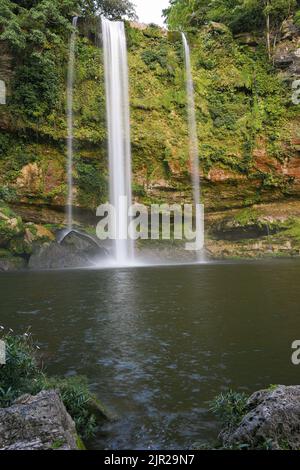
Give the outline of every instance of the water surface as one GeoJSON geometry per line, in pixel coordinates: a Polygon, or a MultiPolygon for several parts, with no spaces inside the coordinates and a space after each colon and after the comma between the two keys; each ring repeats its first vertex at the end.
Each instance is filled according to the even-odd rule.
{"type": "Polygon", "coordinates": [[[117,449],[186,449],[195,441],[208,440],[216,436],[218,424],[208,410],[210,400],[217,394],[229,388],[250,392],[270,384],[299,384],[300,367],[293,366],[290,361],[292,341],[300,338],[300,319],[299,315],[300,293],[298,282],[300,275],[300,262],[294,260],[245,263],[220,263],[203,265],[92,270],[11,273],[0,275],[0,292],[1,300],[0,323],[21,333],[30,325],[42,348],[49,374],[86,374],[93,390],[105,404],[119,416],[117,421],[106,426],[97,437],[96,448],[117,449]]]}

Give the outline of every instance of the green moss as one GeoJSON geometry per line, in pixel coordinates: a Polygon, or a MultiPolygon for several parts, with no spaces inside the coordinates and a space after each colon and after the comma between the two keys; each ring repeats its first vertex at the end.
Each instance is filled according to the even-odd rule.
{"type": "Polygon", "coordinates": [[[288,236],[294,239],[299,242],[300,242],[300,219],[296,218],[291,220],[286,224],[287,226],[287,228],[284,233],[285,236],[288,236]]]}
{"type": "Polygon", "coordinates": [[[32,252],[32,246],[26,242],[23,238],[15,238],[9,242],[9,248],[10,252],[14,255],[30,255],[32,252]]]}
{"type": "MultiPolygon", "coordinates": [[[[213,184],[203,180],[204,203],[213,208],[234,204],[235,194],[239,193],[239,204],[246,206],[256,203],[269,194],[288,195],[293,179],[277,174],[274,170],[278,161],[283,162],[287,154],[293,155],[292,128],[297,128],[297,112],[290,104],[290,90],[267,60],[264,48],[254,49],[239,45],[227,28],[208,25],[189,35],[192,57],[201,169],[204,176],[208,176],[210,170],[217,167],[231,172],[237,177],[246,175],[251,191],[242,185],[237,189],[225,184],[218,196],[213,184]],[[254,150],[265,149],[270,161],[269,169],[262,171],[258,169],[254,150]],[[232,193],[231,199],[226,196],[232,193]]],[[[182,193],[184,201],[191,198],[189,167],[188,136],[184,63],[182,40],[178,33],[165,34],[161,29],[153,25],[143,31],[126,24],[130,85],[132,154],[134,177],[134,195],[143,202],[167,202],[172,192],[157,191],[154,196],[148,189],[155,182],[164,181],[169,188],[182,193]]],[[[63,31],[62,40],[52,44],[45,56],[31,57],[15,64],[16,72],[12,88],[13,99],[6,106],[4,117],[11,125],[0,135],[0,198],[8,201],[22,197],[34,202],[58,205],[64,204],[66,197],[66,80],[68,57],[68,42],[63,31]],[[16,187],[15,183],[23,167],[29,163],[36,163],[42,172],[37,187],[16,187]],[[28,79],[25,84],[24,77],[28,72],[28,79]]],[[[103,59],[101,49],[95,46],[81,30],[76,45],[76,67],[74,97],[74,119],[75,153],[74,177],[77,197],[76,204],[93,209],[108,198],[107,177],[107,140],[103,59]]]]}
{"type": "Polygon", "coordinates": [[[7,259],[12,257],[12,253],[9,250],[5,249],[0,249],[0,258],[2,259],[4,259],[2,258],[7,259]]]}
{"type": "Polygon", "coordinates": [[[245,226],[253,224],[257,224],[258,222],[259,213],[254,209],[252,208],[248,208],[243,210],[236,215],[235,216],[235,220],[237,221],[240,226],[245,226]]]}
{"type": "Polygon", "coordinates": [[[65,445],[65,441],[61,439],[56,439],[58,440],[55,440],[52,444],[51,448],[54,450],[58,450],[59,449],[65,445]]]}
{"type": "Polygon", "coordinates": [[[86,450],[86,446],[84,445],[83,440],[79,437],[81,436],[77,435],[76,440],[76,442],[78,450],[86,450]]]}

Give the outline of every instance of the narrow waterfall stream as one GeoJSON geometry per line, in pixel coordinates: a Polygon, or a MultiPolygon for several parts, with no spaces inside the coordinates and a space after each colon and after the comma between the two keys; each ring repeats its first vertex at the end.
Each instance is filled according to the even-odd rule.
{"type": "Polygon", "coordinates": [[[130,116],[129,107],[129,91],[128,76],[127,47],[124,22],[113,22],[102,18],[102,30],[104,57],[107,119],[110,184],[110,202],[115,209],[115,218],[114,223],[116,236],[114,241],[113,256],[118,265],[127,265],[133,262],[134,250],[133,242],[127,238],[128,226],[128,210],[132,203],[131,174],[130,116]]]}
{"type": "Polygon", "coordinates": [[[185,56],[186,78],[187,103],[188,107],[189,140],[189,151],[191,171],[193,191],[193,196],[196,218],[196,227],[201,229],[203,240],[204,238],[204,227],[203,218],[201,212],[198,208],[200,201],[201,194],[200,185],[199,160],[199,154],[197,130],[196,110],[195,105],[194,88],[191,64],[190,49],[186,35],[182,32],[182,37],[185,56]]]}
{"type": "Polygon", "coordinates": [[[75,64],[75,49],[78,17],[73,17],[73,30],[71,34],[69,56],[68,70],[67,87],[67,127],[68,131],[67,142],[67,185],[68,187],[66,213],[67,211],[67,224],[68,230],[72,230],[73,226],[73,158],[74,150],[73,145],[74,141],[73,128],[73,104],[74,86],[75,64]]]}

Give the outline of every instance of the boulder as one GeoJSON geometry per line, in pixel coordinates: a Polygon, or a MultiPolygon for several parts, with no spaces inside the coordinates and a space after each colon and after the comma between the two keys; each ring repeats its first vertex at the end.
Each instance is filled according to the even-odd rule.
{"type": "Polygon", "coordinates": [[[76,230],[72,230],[64,234],[60,242],[64,246],[71,246],[75,248],[75,249],[79,251],[96,250],[100,250],[101,248],[99,245],[97,240],[90,235],[76,230]]]}
{"type": "Polygon", "coordinates": [[[80,253],[75,250],[71,247],[66,247],[54,242],[50,244],[45,244],[41,246],[35,248],[34,251],[29,260],[28,267],[31,269],[58,269],[69,268],[84,267],[90,264],[90,261],[84,253],[80,253]]]}
{"type": "Polygon", "coordinates": [[[2,258],[0,254],[0,272],[18,271],[26,268],[26,261],[21,257],[15,257],[11,256],[3,257],[2,258]]]}
{"type": "Polygon", "coordinates": [[[0,450],[74,450],[78,449],[78,438],[74,422],[67,412],[63,403],[58,393],[54,390],[40,392],[37,396],[25,395],[20,398],[9,408],[0,409],[0,450]]]}
{"type": "Polygon", "coordinates": [[[72,232],[60,233],[57,242],[48,243],[35,247],[32,255],[29,261],[29,268],[34,269],[56,269],[71,268],[95,266],[104,258],[106,257],[106,251],[101,247],[97,243],[93,237],[87,234],[83,234],[82,232],[70,231],[72,232]]]}
{"type": "Polygon", "coordinates": [[[247,445],[250,449],[265,448],[277,450],[283,449],[300,450],[300,386],[286,386],[280,385],[273,389],[263,390],[254,393],[249,399],[247,403],[247,408],[249,411],[244,417],[239,425],[236,429],[222,432],[220,436],[225,447],[234,447],[240,445],[247,445]]]}

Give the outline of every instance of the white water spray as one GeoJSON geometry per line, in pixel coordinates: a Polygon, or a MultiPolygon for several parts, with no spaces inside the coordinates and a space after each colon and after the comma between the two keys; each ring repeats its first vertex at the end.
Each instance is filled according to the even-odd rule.
{"type": "Polygon", "coordinates": [[[182,33],[182,38],[184,47],[186,74],[186,85],[188,109],[189,135],[189,149],[191,170],[193,190],[193,197],[196,210],[196,227],[200,227],[204,238],[204,230],[203,219],[201,216],[201,212],[196,208],[200,203],[200,198],[201,194],[200,187],[199,160],[199,154],[197,130],[196,112],[195,107],[194,89],[191,64],[190,51],[189,45],[186,37],[184,33],[182,33]]]}
{"type": "Polygon", "coordinates": [[[128,210],[132,203],[131,174],[130,116],[129,105],[129,92],[126,36],[123,22],[112,22],[102,17],[102,29],[104,58],[108,138],[109,165],[110,179],[110,202],[115,208],[116,218],[115,223],[116,237],[114,241],[114,257],[117,265],[127,265],[133,263],[134,252],[133,241],[127,236],[128,226],[128,210]]]}
{"type": "Polygon", "coordinates": [[[74,152],[73,145],[74,140],[73,129],[73,105],[74,83],[75,57],[75,48],[77,29],[76,31],[77,25],[78,17],[73,17],[73,30],[71,34],[69,56],[68,70],[67,87],[67,126],[68,130],[67,143],[67,184],[68,188],[67,201],[67,205],[66,209],[67,213],[67,224],[68,230],[72,230],[73,224],[73,156],[74,152]]]}

